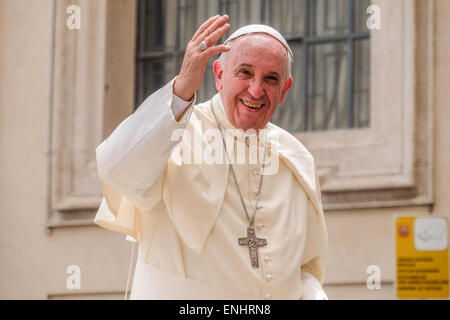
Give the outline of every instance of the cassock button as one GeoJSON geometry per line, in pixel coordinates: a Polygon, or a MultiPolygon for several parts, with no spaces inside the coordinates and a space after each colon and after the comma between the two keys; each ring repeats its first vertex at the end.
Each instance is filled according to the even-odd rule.
{"type": "Polygon", "coordinates": [[[272,296],[268,293],[266,294],[265,295],[265,299],[268,300],[272,298],[272,296]]]}
{"type": "Polygon", "coordinates": [[[265,278],[266,278],[267,281],[269,281],[273,279],[273,276],[270,274],[266,274],[265,278]]]}
{"type": "Polygon", "coordinates": [[[259,174],[259,170],[255,169],[252,171],[253,176],[257,177],[259,174]]]}
{"type": "Polygon", "coordinates": [[[258,195],[259,189],[257,188],[255,189],[254,189],[253,193],[255,194],[253,195],[258,195]]]}
{"type": "Polygon", "coordinates": [[[264,258],[264,262],[267,263],[271,261],[272,260],[269,256],[265,255],[264,258]]]}

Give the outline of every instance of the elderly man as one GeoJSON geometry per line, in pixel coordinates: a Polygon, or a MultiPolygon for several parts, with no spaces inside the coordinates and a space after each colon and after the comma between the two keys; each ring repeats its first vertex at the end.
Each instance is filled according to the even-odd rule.
{"type": "Polygon", "coordinates": [[[273,28],[262,25],[249,25],[238,30],[222,45],[214,45],[230,28],[227,16],[214,16],[204,23],[189,42],[179,75],[144,101],[134,114],[125,119],[97,149],[97,161],[104,197],[95,221],[100,226],[129,235],[139,242],[139,251],[131,294],[131,299],[327,299],[321,287],[324,279],[324,256],[327,250],[327,237],[315,164],[312,156],[296,138],[268,121],[292,84],[290,73],[292,53],[285,39],[273,28]],[[210,101],[197,105],[195,92],[200,88],[208,60],[219,54],[221,58],[214,63],[217,93],[210,101]]]}

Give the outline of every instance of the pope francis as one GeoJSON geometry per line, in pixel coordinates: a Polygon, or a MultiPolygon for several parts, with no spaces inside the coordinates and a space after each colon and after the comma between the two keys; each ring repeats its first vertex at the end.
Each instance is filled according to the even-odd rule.
{"type": "Polygon", "coordinates": [[[324,258],[327,251],[327,236],[316,167],[313,157],[299,141],[289,133],[269,122],[277,106],[281,104],[292,83],[291,71],[292,52],[283,36],[273,28],[263,25],[251,25],[238,29],[221,45],[214,44],[230,29],[227,15],[213,17],[201,25],[187,46],[181,70],[174,79],[146,99],[138,109],[118,126],[110,136],[99,145],[96,151],[98,170],[104,197],[94,221],[99,226],[126,234],[140,243],[130,299],[328,299],[322,288],[324,278],[324,258]],[[201,86],[208,60],[220,54],[213,66],[218,93],[209,101],[196,105],[196,92],[201,86]]]}

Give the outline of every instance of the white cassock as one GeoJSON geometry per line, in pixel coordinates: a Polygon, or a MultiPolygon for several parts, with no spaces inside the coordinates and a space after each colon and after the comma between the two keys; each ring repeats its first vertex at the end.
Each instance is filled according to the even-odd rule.
{"type": "MultiPolygon", "coordinates": [[[[248,247],[239,245],[238,238],[246,237],[248,223],[229,164],[196,163],[193,155],[191,165],[182,160],[187,152],[192,152],[194,136],[210,129],[219,129],[212,111],[213,107],[223,130],[234,128],[226,116],[218,93],[210,101],[194,106],[195,100],[180,109],[180,99],[173,94],[173,80],[146,99],[136,112],[123,121],[97,149],[97,161],[104,197],[94,222],[105,228],[132,236],[139,242],[139,252],[130,299],[327,299],[321,287],[324,279],[324,257],[327,251],[327,237],[316,168],[313,157],[297,139],[282,129],[270,123],[267,126],[266,146],[279,154],[279,167],[276,174],[264,176],[259,203],[255,218],[256,237],[267,239],[267,245],[258,249],[259,268],[252,268],[248,247]],[[177,128],[185,131],[181,142],[171,137],[177,128]]],[[[261,163],[252,164],[248,161],[244,164],[233,164],[239,186],[250,215],[253,211],[260,179],[261,163]]],[[[203,151],[211,141],[202,141],[203,151]]]]}

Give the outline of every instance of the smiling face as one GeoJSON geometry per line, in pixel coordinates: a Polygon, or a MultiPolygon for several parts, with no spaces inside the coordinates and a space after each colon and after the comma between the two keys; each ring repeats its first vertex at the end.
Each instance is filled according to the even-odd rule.
{"type": "Polygon", "coordinates": [[[277,40],[269,35],[261,33],[243,36],[234,40],[231,49],[227,54],[225,66],[222,66],[219,60],[214,62],[214,71],[216,78],[216,88],[220,93],[228,120],[237,128],[245,130],[252,129],[258,130],[264,128],[271,118],[278,105],[282,103],[286,93],[292,84],[292,79],[287,73],[288,56],[285,47],[277,40]]]}

